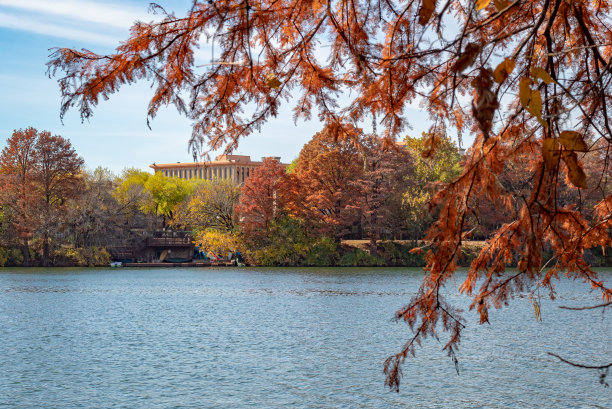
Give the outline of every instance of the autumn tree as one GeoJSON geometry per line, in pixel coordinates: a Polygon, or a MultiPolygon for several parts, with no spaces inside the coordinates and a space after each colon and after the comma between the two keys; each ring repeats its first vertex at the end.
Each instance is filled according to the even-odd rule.
{"type": "Polygon", "coordinates": [[[32,234],[35,221],[35,211],[37,198],[35,194],[34,177],[35,162],[34,157],[34,148],[38,134],[37,130],[31,127],[24,130],[14,131],[12,135],[7,141],[7,146],[3,149],[0,159],[0,169],[2,180],[0,191],[4,213],[11,213],[11,225],[19,238],[25,266],[30,264],[30,253],[29,240],[32,234]]]}
{"type": "Polygon", "coordinates": [[[50,263],[50,243],[51,235],[58,232],[59,217],[67,201],[74,196],[80,187],[79,174],[84,161],[76,154],[69,141],[59,136],[53,136],[44,130],[40,132],[32,127],[25,130],[14,131],[0,157],[0,169],[5,182],[1,190],[3,205],[11,210],[14,228],[22,241],[22,251],[25,265],[29,265],[29,240],[35,232],[40,234],[42,241],[42,259],[44,266],[50,263]]]}
{"type": "Polygon", "coordinates": [[[246,180],[242,189],[240,199],[236,209],[240,227],[249,240],[259,240],[268,236],[270,232],[271,223],[283,213],[285,205],[284,200],[285,196],[279,194],[279,190],[283,189],[287,179],[285,168],[276,160],[272,158],[266,158],[261,166],[255,169],[246,180]]]}
{"type": "Polygon", "coordinates": [[[196,230],[201,230],[212,229],[229,232],[234,230],[236,226],[235,219],[235,207],[238,202],[240,194],[240,184],[230,179],[226,179],[214,178],[216,179],[200,181],[192,194],[184,199],[182,203],[178,206],[174,223],[181,226],[196,230]]]}
{"type": "Polygon", "coordinates": [[[278,113],[279,106],[292,96],[295,119],[308,118],[315,112],[322,121],[337,128],[342,139],[355,134],[349,130],[371,117],[390,146],[408,124],[405,108],[418,99],[431,121],[427,144],[434,151],[442,134],[474,138],[466,154],[462,173],[434,194],[429,207],[440,212],[427,234],[427,274],[419,292],[396,317],[414,328],[415,334],[385,365],[389,386],[398,389],[402,364],[426,335],[439,334],[439,327],[449,330],[444,349],[454,358],[465,323],[459,314],[443,297],[441,290],[454,275],[457,257],[469,232],[468,220],[479,197],[498,197],[512,213],[515,202],[520,204],[511,221],[496,230],[472,265],[460,290],[473,298],[472,307],[486,323],[489,308],[506,304],[519,289],[544,288],[554,292],[553,281],[562,274],[585,282],[610,303],[612,294],[582,256],[588,248],[610,246],[612,194],[600,181],[607,175],[612,131],[610,122],[612,26],[608,2],[548,0],[507,1],[467,0],[404,2],[341,0],[326,3],[292,0],[288,2],[231,0],[224,2],[195,1],[185,18],[165,13],[162,22],[134,24],[129,37],[111,55],[103,56],[87,50],[56,49],[51,56],[50,73],[64,72],[59,81],[63,97],[61,115],[73,106],[87,119],[99,100],[118,90],[120,86],[146,77],[157,86],[148,108],[151,117],[164,105],[173,104],[194,121],[192,147],[206,142],[213,148],[236,145],[240,137],[251,133],[278,113]],[[532,182],[528,196],[516,197],[498,181],[508,163],[522,163],[532,182]],[[595,192],[598,202],[589,219],[576,206],[558,203],[559,186],[595,192]],[[196,68],[194,51],[205,38],[215,42],[215,62],[196,68]],[[590,178],[580,160],[598,145],[600,178],[590,178]],[[509,261],[518,258],[518,273],[503,274],[509,261]],[[549,246],[553,258],[544,261],[541,249],[549,246]],[[525,162],[526,151],[539,153],[525,162]]]}
{"type": "Polygon", "coordinates": [[[63,230],[69,238],[74,247],[89,249],[93,247],[106,247],[114,245],[128,234],[129,226],[125,226],[128,215],[124,210],[113,194],[116,188],[116,177],[107,169],[99,167],[92,171],[82,172],[83,187],[82,192],[70,201],[63,224],[63,230]]]}
{"type": "Polygon", "coordinates": [[[229,253],[235,253],[240,251],[244,251],[243,243],[239,234],[235,231],[223,231],[211,228],[210,229],[196,230],[194,237],[194,244],[207,252],[211,252],[220,257],[225,256],[229,253]]]}
{"type": "Polygon", "coordinates": [[[40,227],[42,239],[42,259],[43,265],[48,265],[50,261],[50,253],[49,242],[51,234],[59,231],[60,218],[68,200],[76,195],[82,187],[81,169],[84,163],[83,159],[78,156],[68,140],[58,136],[53,136],[48,132],[42,131],[38,135],[33,151],[34,167],[33,177],[36,189],[36,193],[41,199],[41,220],[40,227]]]}
{"type": "Polygon", "coordinates": [[[377,256],[377,243],[385,234],[389,235],[390,229],[388,222],[391,218],[392,212],[399,210],[394,204],[399,202],[403,192],[413,183],[411,179],[413,168],[413,164],[409,152],[402,148],[386,149],[382,148],[382,140],[375,135],[368,135],[361,138],[361,159],[363,163],[363,168],[356,179],[348,183],[359,193],[355,197],[355,201],[346,206],[350,209],[358,209],[363,218],[366,236],[370,239],[370,255],[377,256]]]}
{"type": "Polygon", "coordinates": [[[358,196],[358,187],[352,183],[363,173],[363,158],[360,154],[359,145],[348,139],[341,139],[340,128],[329,126],[313,136],[312,140],[305,145],[301,151],[295,168],[288,176],[288,181],[285,188],[280,192],[290,215],[302,221],[309,230],[315,231],[320,235],[326,235],[338,240],[351,231],[352,227],[359,225],[360,215],[357,208],[348,206],[354,204],[358,196]]]}

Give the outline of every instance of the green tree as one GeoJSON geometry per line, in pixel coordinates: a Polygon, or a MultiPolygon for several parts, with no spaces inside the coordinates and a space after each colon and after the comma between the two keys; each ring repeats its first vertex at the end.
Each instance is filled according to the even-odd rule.
{"type": "Polygon", "coordinates": [[[127,207],[136,207],[145,214],[153,214],[162,217],[163,223],[163,227],[174,223],[175,215],[179,207],[188,196],[193,193],[197,182],[188,181],[175,177],[167,177],[163,173],[158,172],[152,175],[148,173],[134,169],[129,169],[124,172],[116,191],[116,196],[121,203],[127,207]]]}
{"type": "Polygon", "coordinates": [[[413,162],[413,171],[410,177],[411,183],[404,192],[402,199],[402,211],[408,224],[412,229],[412,240],[421,240],[424,233],[434,220],[434,215],[428,211],[427,206],[438,184],[453,181],[461,172],[461,155],[455,143],[449,137],[441,137],[437,139],[437,144],[434,150],[428,145],[431,141],[425,133],[422,138],[405,137],[405,148],[409,153],[413,162]]]}

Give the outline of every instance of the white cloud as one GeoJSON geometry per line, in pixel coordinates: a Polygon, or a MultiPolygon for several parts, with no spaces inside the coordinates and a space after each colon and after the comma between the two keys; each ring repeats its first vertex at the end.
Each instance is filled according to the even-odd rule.
{"type": "Polygon", "coordinates": [[[122,5],[105,2],[103,6],[98,2],[67,0],[0,0],[0,6],[3,6],[35,13],[67,17],[74,20],[80,20],[86,22],[90,22],[120,28],[128,28],[135,20],[142,19],[149,16],[146,9],[129,8],[122,5]]]}
{"type": "Polygon", "coordinates": [[[99,2],[88,0],[0,0],[0,27],[16,30],[30,32],[46,36],[65,38],[87,43],[116,46],[118,42],[126,37],[127,31],[136,20],[152,20],[160,17],[149,14],[146,7],[139,8],[126,6],[119,3],[99,2]]]}
{"type": "Polygon", "coordinates": [[[71,28],[61,25],[46,22],[31,18],[2,13],[0,11],[0,27],[16,30],[32,32],[41,35],[65,38],[82,42],[88,42],[107,45],[117,45],[117,38],[109,35],[71,28]]]}
{"type": "Polygon", "coordinates": [[[26,31],[47,36],[66,38],[83,42],[88,42],[107,45],[117,45],[117,38],[109,35],[71,28],[64,25],[53,24],[26,17],[15,16],[10,14],[0,13],[0,26],[14,30],[26,31]]]}

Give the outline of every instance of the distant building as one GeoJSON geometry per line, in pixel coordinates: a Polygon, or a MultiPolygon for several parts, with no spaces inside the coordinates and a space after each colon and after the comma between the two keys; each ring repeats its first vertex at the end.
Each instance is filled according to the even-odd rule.
{"type": "MultiPolygon", "coordinates": [[[[203,179],[210,180],[218,178],[221,179],[230,179],[242,184],[258,166],[262,165],[264,158],[260,161],[252,161],[250,156],[240,155],[219,155],[215,161],[201,162],[195,162],[163,164],[153,164],[149,166],[156,172],[160,172],[169,177],[177,177],[188,180],[197,179],[203,179]]],[[[275,159],[280,162],[280,157],[271,157],[275,159]]],[[[284,163],[283,166],[288,166],[284,163]]]]}

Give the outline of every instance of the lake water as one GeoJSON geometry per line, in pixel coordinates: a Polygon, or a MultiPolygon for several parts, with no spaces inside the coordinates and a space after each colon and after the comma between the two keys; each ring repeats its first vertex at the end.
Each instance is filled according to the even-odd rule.
{"type": "MultiPolygon", "coordinates": [[[[468,324],[459,353],[460,376],[438,342],[430,339],[413,359],[406,360],[400,394],[384,388],[383,361],[410,337],[410,329],[391,320],[395,311],[409,301],[423,277],[419,269],[51,269],[18,270],[0,268],[0,408],[360,408],[612,408],[612,389],[599,385],[597,371],[578,369],[562,364],[546,354],[549,350],[577,362],[600,365],[612,361],[612,310],[603,315],[601,310],[575,312],[559,309],[558,305],[594,305],[602,300],[579,283],[565,280],[558,284],[558,301],[543,301],[541,323],[536,322],[528,298],[516,298],[508,309],[490,312],[491,325],[480,326],[474,313],[466,313],[468,324]]],[[[464,306],[468,300],[456,294],[454,283],[447,289],[453,301],[464,306]]],[[[608,270],[601,275],[610,284],[612,274],[608,270]]]]}

